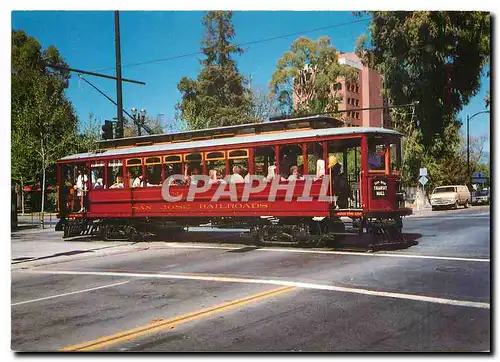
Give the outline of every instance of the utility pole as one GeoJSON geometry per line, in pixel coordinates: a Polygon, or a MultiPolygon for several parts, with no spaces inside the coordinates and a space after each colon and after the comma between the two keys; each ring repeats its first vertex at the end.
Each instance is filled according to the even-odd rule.
{"type": "Polygon", "coordinates": [[[117,97],[117,138],[123,138],[123,132],[124,128],[123,119],[122,88],[121,65],[121,59],[120,36],[119,11],[115,11],[115,40],[116,62],[116,75],[117,97]]]}

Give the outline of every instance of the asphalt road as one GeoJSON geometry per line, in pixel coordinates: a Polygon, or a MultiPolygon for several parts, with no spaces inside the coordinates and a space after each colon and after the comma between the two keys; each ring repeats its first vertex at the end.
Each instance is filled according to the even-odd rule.
{"type": "MultiPolygon", "coordinates": [[[[158,242],[117,246],[120,252],[111,249],[87,256],[46,259],[44,264],[36,266],[31,262],[12,265],[12,349],[16,351],[208,351],[216,352],[249,351],[490,351],[490,224],[489,207],[476,207],[471,209],[429,213],[405,219],[405,232],[416,237],[420,244],[402,251],[370,253],[332,252],[325,249],[253,248],[235,244],[158,242]]],[[[199,232],[200,241],[217,241],[223,234],[199,232]]]]}

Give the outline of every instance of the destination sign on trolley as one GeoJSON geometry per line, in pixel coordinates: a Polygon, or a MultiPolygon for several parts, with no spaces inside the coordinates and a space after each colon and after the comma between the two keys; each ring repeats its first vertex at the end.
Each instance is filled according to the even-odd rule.
{"type": "Polygon", "coordinates": [[[372,189],[372,197],[376,199],[377,198],[386,198],[387,196],[387,192],[388,188],[387,183],[387,179],[382,177],[378,177],[374,179],[373,178],[372,189]]]}

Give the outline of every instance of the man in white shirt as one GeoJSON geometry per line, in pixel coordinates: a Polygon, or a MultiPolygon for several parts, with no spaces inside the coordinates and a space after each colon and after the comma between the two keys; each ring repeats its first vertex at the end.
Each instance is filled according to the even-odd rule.
{"type": "Polygon", "coordinates": [[[88,179],[87,175],[82,175],[82,173],[81,169],[77,169],[78,174],[76,184],[77,197],[81,198],[80,199],[80,204],[81,208],[80,208],[79,212],[83,212],[85,211],[84,206],[84,194],[87,190],[87,185],[88,179]]]}
{"type": "Polygon", "coordinates": [[[143,177],[142,175],[138,175],[134,180],[132,186],[132,188],[138,187],[142,187],[142,183],[143,177]]]}
{"type": "MultiPolygon", "coordinates": [[[[265,181],[266,179],[266,178],[263,173],[264,170],[263,165],[258,164],[256,165],[255,166],[255,173],[254,177],[255,179],[259,179],[259,178],[265,181]]],[[[245,176],[244,180],[245,182],[249,182],[250,180],[250,173],[249,173],[245,176]]]]}
{"type": "Polygon", "coordinates": [[[233,173],[230,177],[230,182],[233,183],[243,183],[245,182],[243,177],[240,175],[241,169],[239,166],[234,166],[233,169],[233,173]]]}

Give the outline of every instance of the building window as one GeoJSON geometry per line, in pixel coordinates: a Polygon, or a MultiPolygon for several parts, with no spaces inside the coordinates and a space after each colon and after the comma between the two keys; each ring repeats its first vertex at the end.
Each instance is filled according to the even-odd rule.
{"type": "Polygon", "coordinates": [[[356,106],[360,107],[359,106],[359,99],[356,99],[356,106]]]}
{"type": "Polygon", "coordinates": [[[359,119],[360,114],[358,113],[360,112],[355,112],[355,118],[358,119],[359,119]]]}
{"type": "Polygon", "coordinates": [[[355,92],[358,93],[359,93],[359,86],[355,85],[357,86],[354,88],[356,88],[355,92]]]}

